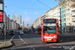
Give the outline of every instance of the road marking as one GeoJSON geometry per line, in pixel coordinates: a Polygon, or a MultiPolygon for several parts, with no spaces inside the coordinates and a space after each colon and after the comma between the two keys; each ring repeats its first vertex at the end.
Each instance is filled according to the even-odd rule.
{"type": "Polygon", "coordinates": [[[13,50],[15,49],[10,49],[13,50]]]}
{"type": "Polygon", "coordinates": [[[24,42],[24,43],[28,45],[20,36],[19,34],[19,36],[20,40],[24,42]]]}
{"type": "Polygon", "coordinates": [[[74,46],[70,48],[70,50],[74,49],[75,46],[74,46]]]}
{"type": "Polygon", "coordinates": [[[60,42],[64,41],[62,40],[58,41],[60,42]]]}
{"type": "Polygon", "coordinates": [[[15,36],[15,35],[9,40],[13,41],[12,40],[15,36]]]}
{"type": "Polygon", "coordinates": [[[35,48],[31,47],[33,50],[35,50],[35,48]]]}

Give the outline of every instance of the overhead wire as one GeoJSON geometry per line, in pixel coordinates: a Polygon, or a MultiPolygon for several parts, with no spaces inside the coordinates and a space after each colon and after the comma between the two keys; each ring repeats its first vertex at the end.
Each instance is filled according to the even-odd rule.
{"type": "Polygon", "coordinates": [[[49,9],[45,9],[35,8],[28,8],[20,7],[20,9],[27,9],[38,10],[47,10],[49,9]]]}
{"type": "Polygon", "coordinates": [[[38,0],[36,0],[45,6],[49,8],[50,8],[50,7],[38,0]]]}
{"type": "Polygon", "coordinates": [[[12,3],[16,4],[14,5],[20,9],[27,9],[38,10],[49,10],[47,9],[36,8],[29,8],[21,7],[14,2],[11,0],[12,2],[12,3]]]}

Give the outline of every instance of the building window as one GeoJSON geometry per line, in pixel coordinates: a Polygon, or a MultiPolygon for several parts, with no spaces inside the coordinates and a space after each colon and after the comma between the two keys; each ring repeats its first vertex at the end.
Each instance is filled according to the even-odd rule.
{"type": "Polygon", "coordinates": [[[68,5],[69,7],[69,4],[68,5]]]}
{"type": "Polygon", "coordinates": [[[68,10],[70,10],[69,7],[68,10]]]}
{"type": "Polygon", "coordinates": [[[68,21],[68,18],[67,19],[68,21]]]}
{"type": "Polygon", "coordinates": [[[67,9],[66,10],[67,12],[67,9]]]}
{"type": "Polygon", "coordinates": [[[65,13],[65,10],[64,11],[65,13]]]}
{"type": "Polygon", "coordinates": [[[65,17],[65,14],[64,15],[65,17]]]}
{"type": "Polygon", "coordinates": [[[64,23],[64,26],[66,26],[66,23],[64,23]]]}
{"type": "Polygon", "coordinates": [[[65,17],[64,20],[66,20],[65,17]]]}

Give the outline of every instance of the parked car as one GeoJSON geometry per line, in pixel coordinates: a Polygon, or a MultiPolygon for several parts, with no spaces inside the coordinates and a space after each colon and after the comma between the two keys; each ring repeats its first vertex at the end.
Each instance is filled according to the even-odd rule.
{"type": "Polygon", "coordinates": [[[10,35],[14,35],[14,31],[10,31],[9,34],[10,35]]]}
{"type": "Polygon", "coordinates": [[[18,33],[23,35],[25,33],[22,31],[18,31],[20,32],[18,33]]]}

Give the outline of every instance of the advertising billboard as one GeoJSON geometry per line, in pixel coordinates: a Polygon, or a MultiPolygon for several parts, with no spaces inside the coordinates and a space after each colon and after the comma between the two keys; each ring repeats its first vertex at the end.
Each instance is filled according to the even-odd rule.
{"type": "Polygon", "coordinates": [[[3,22],[3,12],[0,12],[0,22],[3,22]]]}

